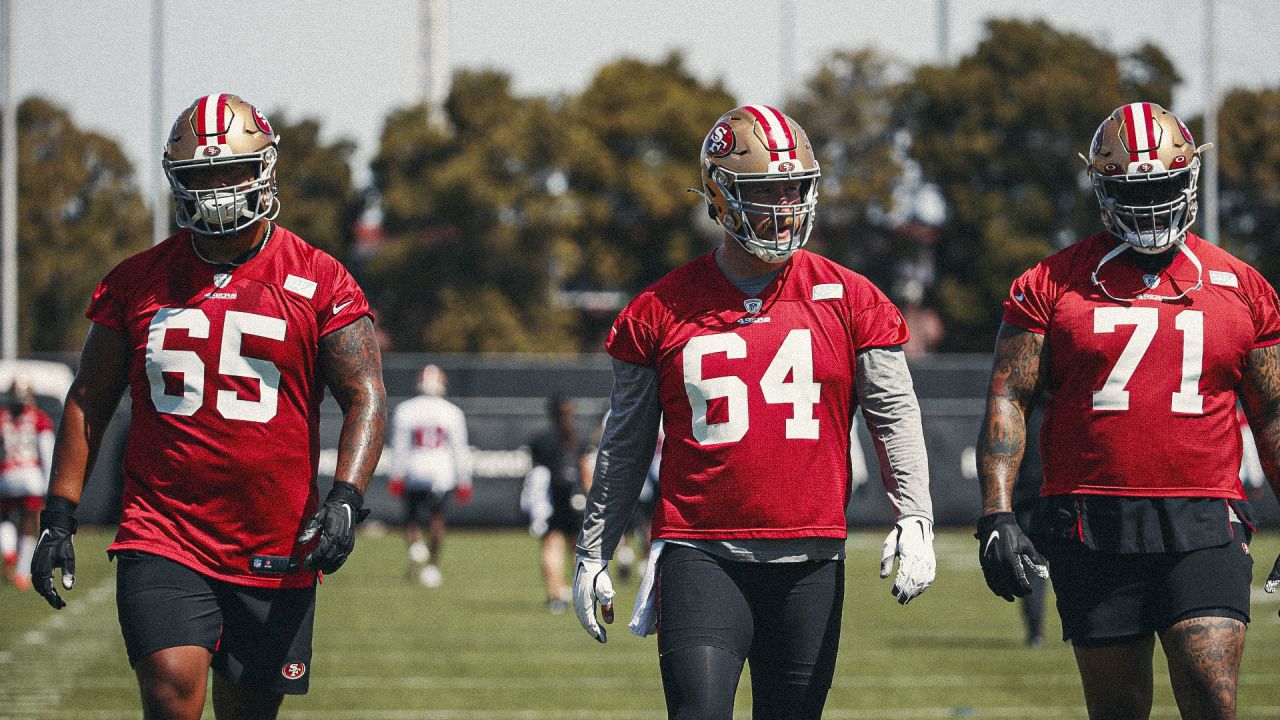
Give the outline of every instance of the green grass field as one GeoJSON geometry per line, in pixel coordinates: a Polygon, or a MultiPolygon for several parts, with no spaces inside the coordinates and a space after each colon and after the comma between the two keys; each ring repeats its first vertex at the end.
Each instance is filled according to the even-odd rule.
{"type": "MultiPolygon", "coordinates": [[[[430,591],[403,579],[403,545],[397,533],[364,533],[349,564],[321,586],[310,695],[286,699],[281,718],[373,720],[535,720],[570,719],[633,720],[665,717],[654,638],[634,638],[624,630],[637,582],[619,583],[620,616],[607,645],[598,645],[583,633],[571,611],[555,617],[544,610],[535,540],[520,531],[454,531],[447,540],[443,588],[430,591]]],[[[836,678],[824,716],[833,720],[884,718],[1084,718],[1083,699],[1069,646],[1056,641],[1058,626],[1050,597],[1045,648],[1026,649],[1017,608],[990,595],[983,584],[970,533],[950,530],[938,536],[939,583],[907,608],[898,606],[876,574],[881,533],[856,533],[850,540],[844,632],[836,678]]],[[[0,586],[0,719],[76,718],[112,720],[140,717],[135,681],[127,663],[115,615],[113,569],[102,552],[111,537],[106,529],[83,529],[77,537],[79,578],[66,609],[54,614],[37,595],[0,586]]],[[[1257,591],[1240,687],[1240,718],[1280,718],[1280,622],[1276,615],[1280,602],[1257,591]]],[[[1155,718],[1178,717],[1158,649],[1155,718]]],[[[1280,549],[1280,538],[1265,535],[1253,545],[1261,572],[1280,549]]],[[[735,716],[750,717],[749,677],[744,673],[735,716]]]]}

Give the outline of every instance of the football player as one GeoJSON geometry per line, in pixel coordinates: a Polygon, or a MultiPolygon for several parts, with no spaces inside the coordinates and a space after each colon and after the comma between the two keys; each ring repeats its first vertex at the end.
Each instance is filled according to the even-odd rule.
{"type": "Polygon", "coordinates": [[[541,541],[541,564],[548,610],[554,614],[562,614],[568,607],[568,589],[564,582],[564,563],[569,547],[582,525],[587,491],[592,483],[588,468],[591,460],[589,438],[578,429],[575,418],[576,406],[572,399],[559,393],[547,399],[546,408],[550,425],[528,441],[533,469],[530,473],[545,478],[545,500],[535,502],[546,508],[546,518],[535,527],[541,541]]]}
{"type": "Polygon", "coordinates": [[[412,577],[428,588],[440,587],[443,578],[439,566],[445,529],[445,507],[452,497],[461,505],[469,501],[472,490],[471,466],[465,417],[462,410],[443,397],[446,391],[446,375],[438,366],[430,364],[420,372],[418,385],[419,395],[397,405],[392,414],[391,446],[393,451],[393,467],[390,485],[392,494],[401,498],[406,515],[405,534],[408,551],[407,566],[412,577]],[[428,529],[428,542],[421,541],[424,518],[428,529]]]}
{"type": "Polygon", "coordinates": [[[909,332],[897,307],[864,277],[802,248],[814,227],[820,169],[807,135],[795,121],[771,106],[747,105],[728,111],[714,123],[702,146],[700,194],[723,235],[717,249],[676,269],[638,295],[619,315],[607,341],[614,377],[610,415],[604,431],[581,534],[573,596],[580,623],[600,643],[607,639],[596,612],[612,622],[614,593],[607,566],[642,489],[660,423],[665,433],[650,558],[630,626],[636,634],[656,634],[669,718],[729,719],[744,662],[751,667],[754,718],[819,718],[834,674],[843,599],[847,504],[851,496],[850,451],[852,417],[860,404],[882,457],[883,481],[897,517],[880,557],[882,579],[900,562],[891,593],[905,605],[934,582],[935,564],[927,462],[917,401],[902,349],[909,332]]]}
{"type": "Polygon", "coordinates": [[[1045,553],[1066,640],[1072,643],[1091,719],[1148,717],[1153,699],[1152,653],[1157,636],[1167,658],[1173,692],[1183,718],[1235,718],[1237,677],[1250,610],[1252,519],[1240,481],[1241,435],[1234,414],[1240,397],[1262,449],[1263,467],[1275,483],[1280,424],[1280,322],[1275,289],[1252,267],[1189,231],[1197,212],[1197,181],[1204,151],[1177,116],[1155,103],[1139,102],[1118,107],[1098,127],[1085,160],[1105,229],[1047,258],[1016,279],[1005,303],[977,455],[985,512],[977,524],[980,559],[988,586],[1007,601],[1031,591],[1031,573],[1042,573],[1045,553]],[[1033,545],[1014,520],[1012,500],[1015,477],[1027,443],[1026,417],[1043,392],[1047,395],[1039,441],[1044,473],[1033,545]]]}
{"type": "Polygon", "coordinates": [[[342,567],[355,544],[355,525],[365,516],[362,496],[381,451],[386,412],[379,351],[365,295],[342,265],[277,223],[277,136],[261,111],[233,94],[214,94],[199,98],[176,118],[165,147],[163,166],[173,191],[179,233],[115,266],[98,285],[86,314],[92,321],[56,439],[51,483],[32,569],[34,586],[56,610],[65,605],[51,574],[60,566],[62,589],[73,587],[75,511],[104,432],[125,387],[131,392],[132,416],[123,463],[124,485],[120,526],[108,553],[116,560],[118,613],[129,659],[138,679],[145,717],[200,718],[211,666],[215,717],[275,718],[283,696],[308,691],[317,579],[342,567]],[[322,501],[317,488],[320,406],[327,386],[343,412],[334,485],[322,501]]]}
{"type": "Polygon", "coordinates": [[[35,547],[39,515],[47,489],[54,437],[54,428],[51,418],[37,407],[31,385],[24,377],[14,377],[5,405],[0,408],[0,517],[15,516],[16,548],[4,548],[4,574],[17,588],[26,589],[32,585],[29,570],[35,547]]]}

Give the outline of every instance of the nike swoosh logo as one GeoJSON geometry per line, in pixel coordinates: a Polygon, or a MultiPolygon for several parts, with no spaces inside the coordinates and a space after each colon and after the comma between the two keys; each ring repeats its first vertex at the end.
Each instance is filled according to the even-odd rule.
{"type": "Polygon", "coordinates": [[[335,304],[332,309],[334,315],[338,314],[344,309],[353,303],[355,301],[349,301],[342,304],[335,304]]]}
{"type": "Polygon", "coordinates": [[[998,531],[993,531],[989,537],[983,549],[983,555],[987,554],[993,542],[999,539],[1000,535],[998,531]]]}

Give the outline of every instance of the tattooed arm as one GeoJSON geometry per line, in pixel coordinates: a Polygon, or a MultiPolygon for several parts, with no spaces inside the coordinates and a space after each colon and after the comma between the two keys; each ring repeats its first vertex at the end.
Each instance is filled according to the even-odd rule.
{"type": "Polygon", "coordinates": [[[983,497],[983,514],[1012,511],[1012,493],[1026,446],[1026,419],[1047,378],[1048,355],[1044,350],[1044,336],[1003,322],[997,337],[994,363],[987,396],[986,410],[979,436],[977,450],[977,469],[983,497]]]}
{"type": "Polygon", "coordinates": [[[339,441],[335,482],[351,483],[362,495],[368,485],[383,448],[386,419],[386,401],[380,354],[372,322],[367,316],[320,338],[320,369],[327,384],[342,410],[344,418],[339,441]]]}
{"type": "Polygon", "coordinates": [[[1272,345],[1252,350],[1247,357],[1245,369],[1238,389],[1244,410],[1255,438],[1261,464],[1275,494],[1280,498],[1280,469],[1277,465],[1280,460],[1280,345],[1272,345]]]}

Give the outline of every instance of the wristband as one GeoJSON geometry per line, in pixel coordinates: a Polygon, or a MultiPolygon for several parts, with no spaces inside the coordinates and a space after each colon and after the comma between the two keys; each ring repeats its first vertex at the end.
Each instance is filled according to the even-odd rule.
{"type": "Polygon", "coordinates": [[[996,527],[1003,524],[1016,524],[1016,515],[1012,512],[997,512],[984,515],[978,521],[975,537],[980,540],[987,536],[996,527]]]}
{"type": "Polygon", "coordinates": [[[40,527],[50,527],[62,529],[74,534],[79,526],[73,514],[77,508],[77,504],[60,496],[50,495],[45,499],[45,506],[40,515],[40,527]]]}
{"type": "Polygon", "coordinates": [[[358,512],[362,509],[363,501],[363,496],[353,484],[340,481],[335,483],[326,498],[325,503],[335,502],[341,502],[350,505],[354,511],[358,512]]]}

